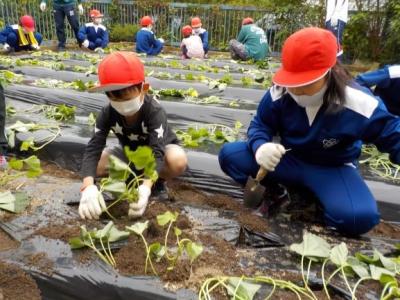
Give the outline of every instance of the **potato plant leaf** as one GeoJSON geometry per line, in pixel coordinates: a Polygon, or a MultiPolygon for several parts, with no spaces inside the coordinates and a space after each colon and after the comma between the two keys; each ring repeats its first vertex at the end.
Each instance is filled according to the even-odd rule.
{"type": "Polygon", "coordinates": [[[12,157],[8,163],[8,165],[11,169],[16,170],[22,170],[23,166],[23,161],[21,160],[19,160],[13,157],[13,159],[12,157]]]}
{"type": "Polygon", "coordinates": [[[110,155],[109,160],[109,176],[114,180],[119,180],[124,181],[127,179],[131,172],[130,166],[118,158],[112,155],[110,155]]]}
{"type": "Polygon", "coordinates": [[[19,213],[24,211],[28,205],[29,204],[29,200],[28,196],[24,193],[20,193],[20,192],[13,194],[9,191],[7,191],[3,193],[0,193],[0,209],[8,211],[14,213],[19,213]]]}
{"type": "Polygon", "coordinates": [[[255,296],[258,291],[261,287],[261,285],[247,282],[243,281],[241,281],[241,279],[237,277],[231,277],[228,281],[228,288],[227,290],[229,295],[230,295],[232,300],[241,299],[250,300],[254,299],[255,296]]]}
{"type": "Polygon", "coordinates": [[[163,226],[171,222],[176,222],[177,219],[179,214],[180,213],[176,212],[173,213],[169,211],[164,212],[166,213],[157,216],[157,221],[158,225],[163,226]]]}
{"type": "Polygon", "coordinates": [[[348,254],[348,250],[347,246],[343,241],[341,244],[337,245],[331,249],[330,258],[332,262],[338,266],[344,266],[347,264],[348,254]]]}
{"type": "Polygon", "coordinates": [[[308,232],[303,235],[303,241],[299,244],[293,244],[290,246],[290,250],[295,252],[302,256],[311,257],[324,258],[328,258],[330,255],[330,246],[324,239],[313,234],[308,232]]]}
{"type": "Polygon", "coordinates": [[[190,262],[193,263],[193,262],[203,251],[203,246],[200,244],[199,244],[192,242],[187,242],[185,246],[186,251],[190,259],[190,262]]]}
{"type": "Polygon", "coordinates": [[[370,265],[370,271],[372,279],[379,281],[380,281],[382,275],[388,275],[394,277],[395,277],[395,273],[383,268],[375,266],[376,265],[370,265]]]}
{"type": "Polygon", "coordinates": [[[359,261],[357,258],[350,256],[349,258],[348,256],[347,263],[348,267],[351,268],[354,273],[356,273],[358,277],[362,278],[369,277],[369,270],[368,265],[363,262],[359,261]]]}
{"type": "Polygon", "coordinates": [[[176,236],[181,236],[182,232],[181,229],[177,228],[179,227],[174,227],[174,232],[176,236]]]}
{"type": "Polygon", "coordinates": [[[133,232],[138,235],[142,235],[144,231],[148,228],[148,224],[149,222],[148,220],[144,222],[138,222],[133,225],[129,226],[126,227],[127,230],[133,232]]]}
{"type": "Polygon", "coordinates": [[[118,195],[124,193],[126,189],[126,185],[124,181],[109,180],[108,178],[107,178],[104,185],[102,185],[102,189],[105,191],[111,192],[114,196],[116,194],[118,195]]]}
{"type": "Polygon", "coordinates": [[[110,230],[109,233],[108,240],[110,243],[118,241],[123,240],[129,237],[130,233],[131,232],[118,230],[114,225],[110,230]]]}

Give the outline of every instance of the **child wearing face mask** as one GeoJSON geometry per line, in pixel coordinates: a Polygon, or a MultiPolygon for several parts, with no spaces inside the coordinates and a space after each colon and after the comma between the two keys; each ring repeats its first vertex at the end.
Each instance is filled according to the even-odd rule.
{"type": "Polygon", "coordinates": [[[87,146],[83,159],[81,171],[83,177],[82,192],[79,209],[80,216],[84,219],[98,218],[105,206],[104,202],[97,197],[99,192],[93,179],[97,176],[106,176],[108,171],[108,159],[111,154],[128,163],[123,150],[126,145],[133,151],[139,146],[148,146],[152,148],[156,160],[159,179],[156,183],[146,180],[138,189],[138,202],[129,204],[128,215],[133,218],[143,215],[151,194],[162,201],[168,200],[168,195],[165,181],[180,175],[186,169],[187,161],[185,152],[178,144],[178,140],[167,120],[166,112],[159,103],[146,93],[149,87],[145,82],[144,67],[140,60],[134,53],[126,52],[115,52],[105,57],[100,64],[98,70],[100,85],[90,90],[90,92],[105,92],[110,101],[100,112],[97,118],[93,136],[87,146]],[[106,140],[110,130],[114,132],[119,142],[118,146],[105,148],[106,140]]]}
{"type": "Polygon", "coordinates": [[[145,53],[148,55],[156,55],[160,54],[164,46],[165,41],[161,38],[157,38],[152,30],[153,26],[153,19],[149,16],[145,16],[140,20],[140,25],[143,27],[138,31],[136,35],[136,53],[145,53]]]}
{"type": "Polygon", "coordinates": [[[4,52],[10,52],[14,51],[16,52],[24,50],[39,50],[42,39],[42,35],[35,31],[35,23],[34,18],[28,15],[24,15],[19,19],[19,24],[11,25],[6,26],[0,33],[0,44],[3,44],[3,48],[4,52]]]}
{"type": "Polygon", "coordinates": [[[78,33],[78,39],[82,46],[90,50],[93,50],[97,52],[103,52],[103,49],[108,46],[109,40],[109,36],[108,32],[106,28],[102,23],[103,14],[99,11],[94,9],[90,11],[90,17],[92,21],[91,23],[87,23],[81,27],[78,33]]]}
{"type": "Polygon", "coordinates": [[[206,29],[202,28],[202,23],[200,18],[198,17],[194,17],[191,21],[191,26],[193,30],[193,34],[196,36],[199,36],[201,40],[203,45],[203,49],[205,54],[205,57],[207,57],[209,49],[208,36],[208,32],[206,29]]]}
{"type": "Polygon", "coordinates": [[[225,144],[219,155],[219,160],[222,170],[243,186],[249,176],[255,177],[261,167],[268,172],[262,184],[278,183],[314,194],[323,208],[325,223],[346,235],[359,235],[367,232],[379,223],[380,219],[376,201],[357,168],[357,162],[363,142],[375,144],[380,151],[389,153],[390,161],[400,164],[400,119],[389,113],[382,101],[361,88],[350,79],[337,63],[337,44],[335,36],[329,31],[323,29],[310,27],[296,32],[285,41],[282,52],[282,65],[273,78],[274,85],[269,89],[259,104],[256,114],[248,127],[248,141],[225,144]],[[280,139],[278,143],[272,138],[278,135],[280,139]]]}

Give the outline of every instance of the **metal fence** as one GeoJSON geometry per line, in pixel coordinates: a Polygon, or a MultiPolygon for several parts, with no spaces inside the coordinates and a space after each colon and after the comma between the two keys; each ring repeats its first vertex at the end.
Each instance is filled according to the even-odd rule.
{"type": "MultiPolygon", "coordinates": [[[[223,5],[198,5],[183,3],[170,3],[161,1],[156,5],[150,5],[144,6],[136,1],[118,1],[118,7],[110,0],[82,0],[86,12],[84,16],[80,16],[80,23],[88,22],[87,12],[91,8],[97,8],[105,14],[105,25],[109,27],[116,23],[125,24],[138,24],[141,17],[145,15],[151,15],[155,21],[155,30],[158,36],[163,37],[171,45],[179,45],[181,38],[180,30],[185,24],[189,24],[192,17],[197,16],[202,18],[203,25],[209,32],[210,48],[219,49],[225,48],[229,40],[236,37],[241,27],[241,20],[245,17],[252,17],[266,32],[270,47],[273,52],[279,52],[284,38],[299,28],[308,25],[317,25],[320,19],[311,20],[304,15],[294,12],[288,13],[283,16],[253,7],[238,7],[223,5]]],[[[0,19],[7,24],[16,24],[21,14],[30,14],[35,18],[37,25],[37,30],[42,33],[45,39],[56,40],[56,33],[51,1],[46,12],[39,11],[39,1],[26,1],[26,4],[18,5],[16,0],[0,0],[0,19]]],[[[67,38],[74,38],[71,28],[67,24],[67,38]]]]}

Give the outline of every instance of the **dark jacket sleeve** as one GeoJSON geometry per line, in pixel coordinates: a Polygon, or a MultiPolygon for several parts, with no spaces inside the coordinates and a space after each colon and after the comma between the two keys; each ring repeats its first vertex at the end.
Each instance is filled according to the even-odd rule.
{"type": "Polygon", "coordinates": [[[102,43],[101,47],[103,48],[107,47],[107,46],[109,42],[109,35],[108,30],[104,30],[102,38],[102,43]]]}
{"type": "Polygon", "coordinates": [[[82,163],[81,170],[81,174],[83,178],[85,177],[92,176],[93,178],[96,176],[96,172],[97,166],[101,156],[103,150],[106,144],[106,140],[110,130],[109,117],[109,107],[107,106],[102,109],[96,120],[96,122],[93,135],[88,144],[86,148],[82,163]]]}
{"type": "Polygon", "coordinates": [[[149,145],[152,149],[156,159],[157,167],[157,171],[159,174],[164,165],[165,146],[169,131],[166,112],[160,105],[156,105],[154,109],[149,113],[147,120],[147,125],[149,136],[149,145]]]}
{"type": "Polygon", "coordinates": [[[0,44],[3,44],[7,42],[7,38],[9,34],[14,32],[13,28],[10,26],[6,26],[0,33],[0,44]]]}
{"type": "Polygon", "coordinates": [[[86,39],[87,35],[86,28],[87,30],[86,26],[81,26],[80,30],[79,28],[78,36],[78,40],[81,42],[82,42],[86,39]]]}

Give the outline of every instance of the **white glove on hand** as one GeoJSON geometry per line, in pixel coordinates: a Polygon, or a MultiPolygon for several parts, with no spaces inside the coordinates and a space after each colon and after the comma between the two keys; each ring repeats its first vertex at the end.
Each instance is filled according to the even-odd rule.
{"type": "Polygon", "coordinates": [[[284,155],[286,151],[284,147],[282,145],[274,143],[266,143],[262,145],[257,149],[255,156],[257,163],[268,171],[270,172],[274,171],[276,166],[277,166],[280,161],[282,156],[284,155]]]}
{"type": "Polygon", "coordinates": [[[82,46],[85,46],[83,47],[88,48],[90,43],[89,40],[85,39],[87,40],[84,40],[83,44],[82,42],[82,46]]]}
{"type": "Polygon", "coordinates": [[[84,11],[82,4],[79,4],[78,6],[79,14],[82,15],[83,15],[84,11]]]}
{"type": "Polygon", "coordinates": [[[158,38],[158,39],[163,45],[165,42],[166,41],[162,38],[158,38]]]}
{"type": "Polygon", "coordinates": [[[31,47],[33,50],[40,50],[40,46],[37,44],[32,44],[31,47]]]}
{"type": "Polygon", "coordinates": [[[102,211],[106,209],[105,201],[104,200],[96,185],[91,185],[87,187],[82,191],[82,193],[79,208],[79,214],[82,219],[98,219],[102,212],[102,211]]]}
{"type": "Polygon", "coordinates": [[[47,6],[45,2],[41,2],[40,5],[40,9],[43,13],[46,9],[46,5],[47,6]]]}
{"type": "Polygon", "coordinates": [[[138,188],[138,202],[129,204],[129,207],[128,216],[132,218],[137,218],[143,215],[148,203],[150,194],[151,194],[151,190],[148,186],[144,185],[140,185],[138,188]]]}
{"type": "Polygon", "coordinates": [[[96,48],[95,47],[94,51],[100,54],[104,53],[104,50],[100,47],[96,48]]]}
{"type": "Polygon", "coordinates": [[[4,42],[3,49],[5,51],[9,51],[11,48],[9,44],[5,43],[4,42]]]}

